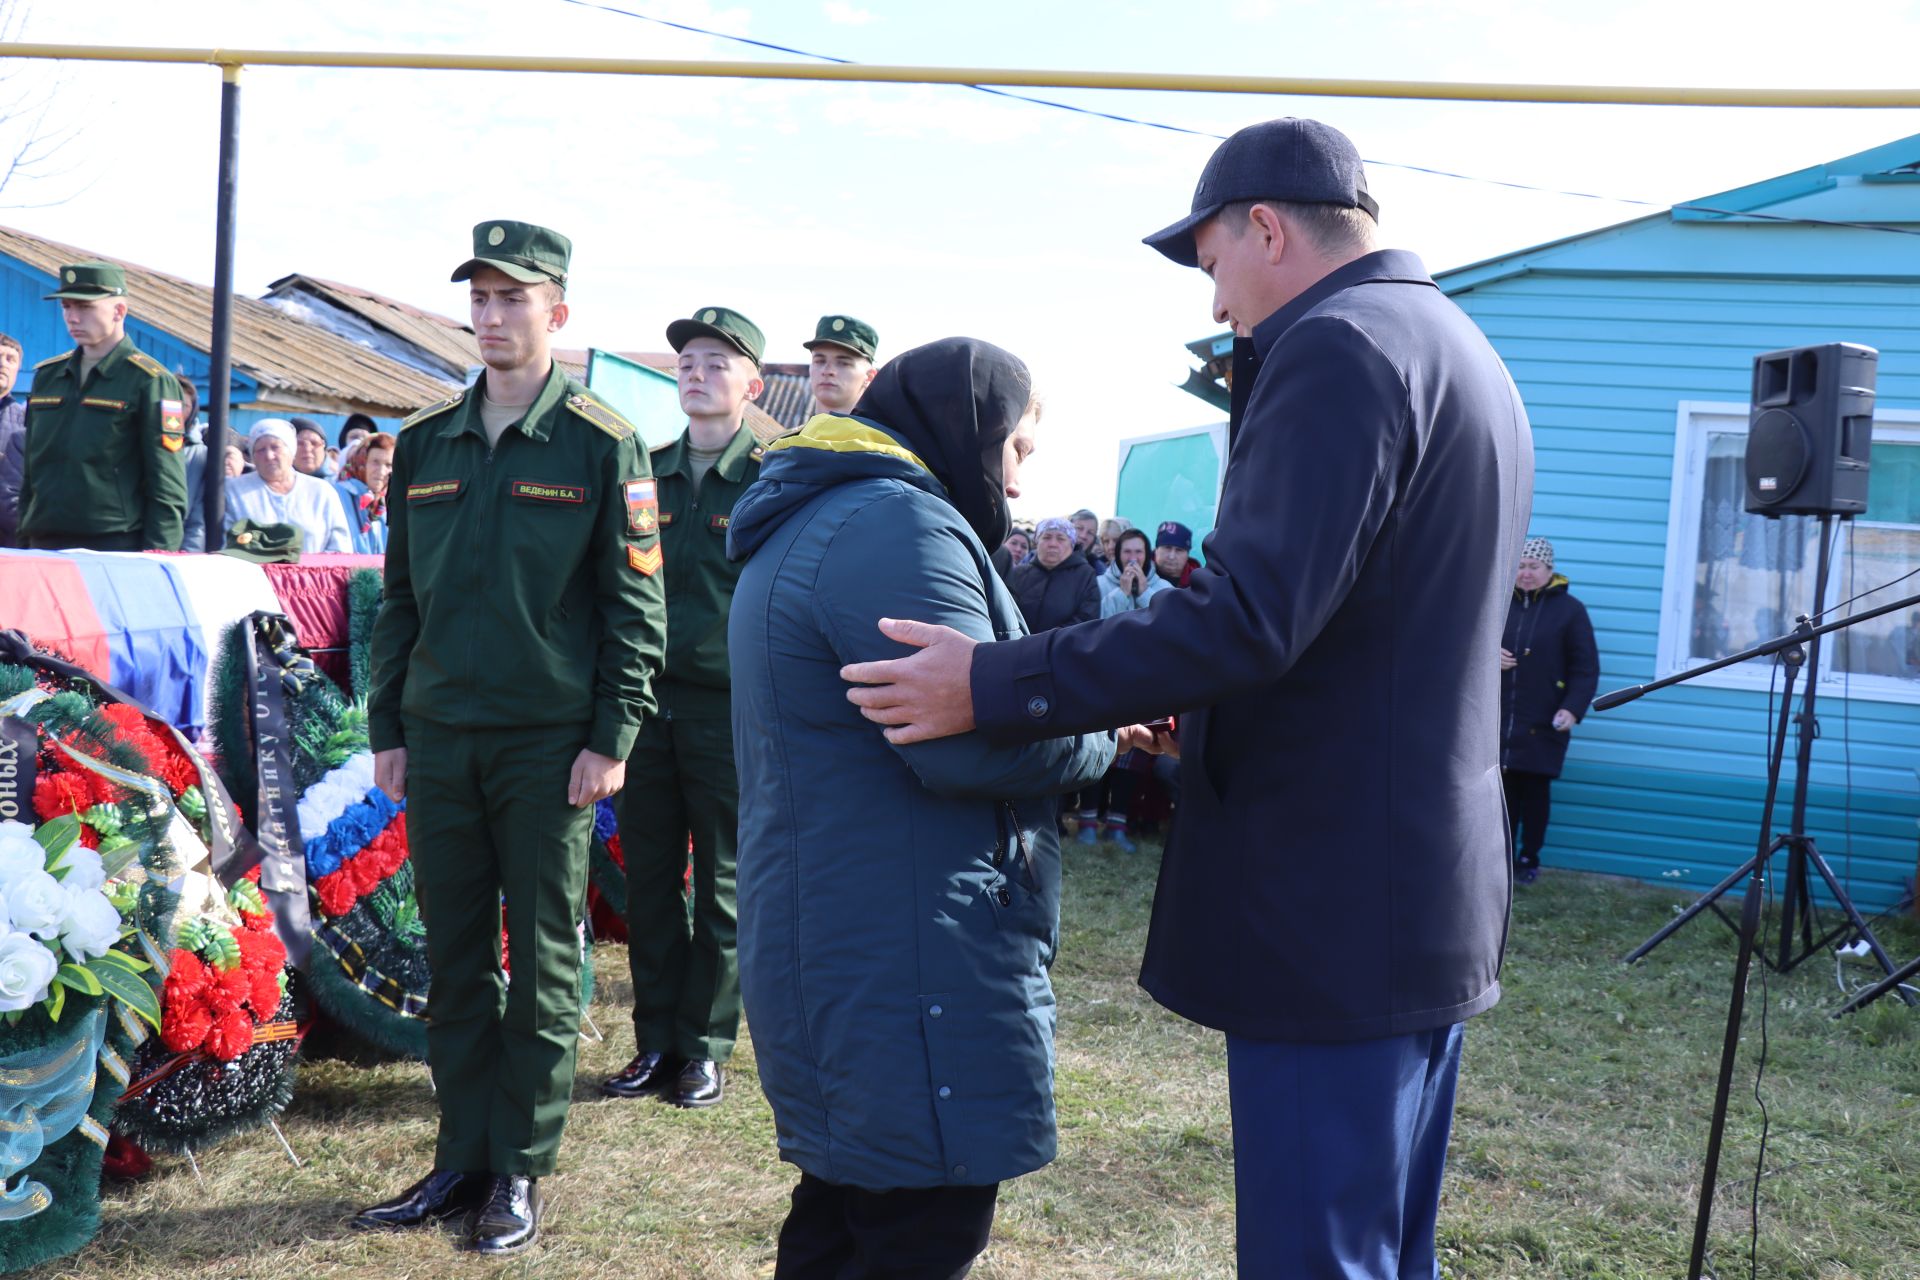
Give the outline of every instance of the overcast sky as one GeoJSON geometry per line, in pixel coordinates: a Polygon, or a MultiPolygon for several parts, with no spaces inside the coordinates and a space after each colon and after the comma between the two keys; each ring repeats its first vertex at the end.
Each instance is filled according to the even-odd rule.
{"type": "MultiPolygon", "coordinates": [[[[576,244],[567,346],[662,350],[667,321],[716,303],[745,311],[768,333],[768,359],[798,361],[819,313],[850,311],[878,327],[885,354],[955,332],[997,341],[1028,360],[1051,403],[1023,514],[1111,508],[1117,440],[1219,418],[1177,387],[1190,364],[1183,343],[1214,333],[1207,282],[1138,244],[1139,237],[1183,214],[1213,141],[1001,99],[963,88],[580,76],[256,68],[244,74],[237,285],[250,294],[294,271],[353,283],[460,317],[464,291],[447,281],[476,221],[511,217],[553,225],[576,244]]],[[[1825,87],[1910,85],[1920,14],[1907,0],[1863,0],[1832,10],[1793,0],[1622,0],[1579,6],[1470,0],[1355,0],[1319,5],[1230,0],[1204,5],[978,0],[963,6],[860,0],[724,6],[698,0],[619,0],[616,7],[863,62],[1387,78],[1825,87]]],[[[1667,206],[1920,132],[1920,112],[1520,106],[1036,90],[1027,92],[1216,134],[1277,114],[1314,115],[1349,132],[1368,161],[1386,238],[1439,270],[1647,213],[1642,207],[1412,173],[1395,163],[1667,206]]],[[[13,87],[55,91],[51,124],[78,129],[52,176],[15,182],[0,194],[1,223],[210,283],[219,72],[211,68],[72,64],[19,70],[13,87]]],[[[117,0],[38,0],[22,38],[48,42],[689,58],[785,58],[561,0],[332,0],[328,3],[117,0]]]]}

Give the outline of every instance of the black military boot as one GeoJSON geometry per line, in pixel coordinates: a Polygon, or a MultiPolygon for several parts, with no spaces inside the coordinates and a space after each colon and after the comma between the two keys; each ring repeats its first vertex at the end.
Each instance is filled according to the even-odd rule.
{"type": "Polygon", "coordinates": [[[402,1229],[422,1226],[470,1210],[478,1204],[487,1187],[486,1175],[436,1170],[396,1197],[361,1211],[350,1221],[354,1229],[402,1229]]]}
{"type": "Polygon", "coordinates": [[[685,1065],[685,1060],[676,1055],[645,1050],[635,1057],[622,1071],[603,1082],[600,1087],[603,1094],[619,1098],[634,1098],[665,1093],[670,1090],[685,1065]]]}
{"type": "Polygon", "coordinates": [[[507,1256],[524,1251],[536,1242],[542,1202],[536,1179],[526,1175],[494,1176],[489,1179],[485,1198],[473,1214],[468,1235],[468,1246],[476,1252],[490,1256],[507,1256]]]}
{"type": "Polygon", "coordinates": [[[719,1063],[709,1059],[692,1059],[687,1062],[674,1081],[669,1100],[678,1106],[689,1108],[707,1107],[721,1103],[724,1093],[724,1073],[719,1063]]]}

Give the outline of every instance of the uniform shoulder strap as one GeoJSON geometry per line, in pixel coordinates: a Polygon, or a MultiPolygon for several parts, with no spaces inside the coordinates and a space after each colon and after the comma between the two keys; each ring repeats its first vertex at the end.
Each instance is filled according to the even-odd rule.
{"type": "Polygon", "coordinates": [[[400,430],[405,430],[422,422],[438,416],[458,406],[464,400],[465,390],[456,392],[444,399],[413,413],[402,422],[400,430]]]}
{"type": "Polygon", "coordinates": [[[47,358],[34,364],[36,370],[66,361],[72,356],[77,348],[75,348],[58,355],[47,358]]]}
{"type": "Polygon", "coordinates": [[[590,392],[582,388],[573,390],[566,397],[565,404],[569,411],[593,425],[597,429],[618,440],[630,439],[637,434],[636,428],[616,411],[590,392]]]}
{"type": "Polygon", "coordinates": [[[152,377],[169,376],[165,366],[138,348],[134,348],[127,356],[128,361],[136,368],[152,377]]]}

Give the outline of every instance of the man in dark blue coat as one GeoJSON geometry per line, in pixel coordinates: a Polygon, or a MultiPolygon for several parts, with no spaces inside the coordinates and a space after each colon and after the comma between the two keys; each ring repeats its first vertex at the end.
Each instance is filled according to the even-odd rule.
{"type": "Polygon", "coordinates": [[[1512,881],[1498,757],[1499,672],[1493,662],[1531,502],[1532,448],[1522,403],[1497,355],[1411,253],[1375,249],[1376,208],[1352,143],[1327,125],[1289,118],[1240,130],[1207,163],[1188,217],[1147,240],[1174,261],[1204,270],[1215,283],[1214,317],[1236,331],[1231,447],[1216,527],[1186,591],[1164,593],[1149,609],[1012,642],[983,644],[919,623],[883,622],[887,634],[925,648],[911,658],[847,667],[851,698],[902,744],[975,728],[1008,742],[1131,723],[1122,745],[1173,745],[1134,723],[1177,712],[1183,800],[1163,863],[1141,982],[1168,1009],[1227,1033],[1234,1124],[1241,1275],[1263,1277],[1435,1277],[1434,1227],[1464,1021],[1496,1003],[1512,881]],[[1113,671],[1156,671],[1155,681],[1111,680],[1113,671]]]}

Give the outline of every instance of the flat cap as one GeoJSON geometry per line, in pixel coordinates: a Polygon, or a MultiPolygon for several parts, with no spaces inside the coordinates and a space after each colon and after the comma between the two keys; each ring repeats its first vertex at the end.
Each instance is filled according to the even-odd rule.
{"type": "Polygon", "coordinates": [[[551,281],[565,287],[572,245],[568,238],[553,230],[530,223],[500,220],[477,224],[473,229],[473,257],[456,268],[450,279],[455,282],[467,280],[482,266],[494,267],[520,283],[533,284],[551,281]]]}
{"type": "Polygon", "coordinates": [[[114,297],[126,297],[127,291],[124,269],[117,265],[96,261],[65,265],[59,269],[59,289],[44,296],[46,300],[65,299],[88,301],[114,297]]]}
{"type": "Polygon", "coordinates": [[[845,315],[826,315],[817,322],[815,338],[801,345],[810,350],[822,345],[831,345],[843,348],[871,361],[876,358],[878,346],[877,332],[871,326],[854,317],[845,315]]]}
{"type": "Polygon", "coordinates": [[[674,321],[667,327],[666,336],[673,349],[679,353],[691,339],[704,336],[719,339],[745,354],[757,365],[761,363],[764,349],[764,337],[761,330],[744,315],[725,307],[706,307],[695,312],[693,317],[674,321]]]}

